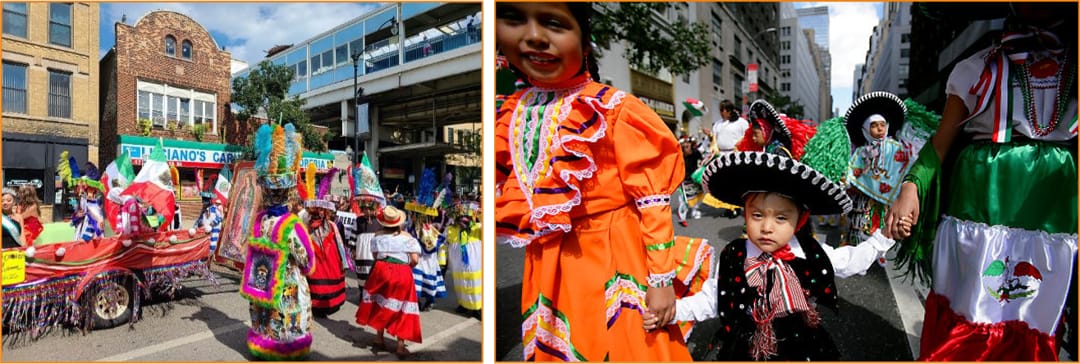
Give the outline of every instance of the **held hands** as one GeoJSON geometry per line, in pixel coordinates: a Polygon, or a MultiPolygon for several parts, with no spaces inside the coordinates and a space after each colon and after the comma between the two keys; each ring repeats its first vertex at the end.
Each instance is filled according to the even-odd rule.
{"type": "Polygon", "coordinates": [[[911,229],[918,219],[919,215],[919,203],[915,184],[910,182],[904,182],[901,186],[901,190],[894,204],[890,206],[889,210],[886,216],[886,224],[883,230],[885,236],[891,239],[900,240],[905,239],[911,235],[911,229]]]}
{"type": "Polygon", "coordinates": [[[673,320],[675,315],[675,295],[673,286],[665,287],[649,287],[646,292],[646,304],[647,308],[643,317],[645,330],[651,330],[659,328],[665,325],[673,320]]]}

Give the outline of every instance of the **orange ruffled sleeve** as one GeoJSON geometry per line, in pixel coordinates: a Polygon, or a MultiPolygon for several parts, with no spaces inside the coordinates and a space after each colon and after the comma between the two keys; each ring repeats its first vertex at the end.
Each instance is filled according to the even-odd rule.
{"type": "Polygon", "coordinates": [[[495,159],[496,191],[500,191],[500,187],[505,183],[512,171],[512,164],[509,141],[509,125],[510,119],[503,114],[512,114],[517,104],[522,93],[519,91],[508,97],[497,111],[496,117],[495,136],[495,159]]]}
{"type": "Polygon", "coordinates": [[[648,281],[650,286],[657,287],[670,286],[675,276],[679,258],[674,251],[674,232],[671,215],[670,196],[679,186],[685,174],[683,156],[677,140],[658,115],[635,97],[626,97],[616,120],[612,125],[611,136],[615,146],[615,156],[624,190],[633,199],[641,217],[643,244],[645,249],[649,274],[648,281]]]}

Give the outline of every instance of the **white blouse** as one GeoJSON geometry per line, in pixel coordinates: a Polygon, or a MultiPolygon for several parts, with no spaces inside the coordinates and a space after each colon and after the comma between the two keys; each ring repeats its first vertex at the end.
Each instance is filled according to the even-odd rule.
{"type": "MultiPolygon", "coordinates": [[[[834,248],[825,244],[819,244],[833,264],[835,278],[846,278],[856,274],[863,275],[878,258],[883,256],[895,244],[894,240],[885,237],[877,230],[870,238],[858,245],[834,248]]],[[[717,317],[718,266],[710,272],[710,278],[706,280],[700,292],[694,295],[676,300],[676,311],[674,321],[701,321],[717,317]]],[[[793,237],[789,243],[792,252],[796,257],[806,259],[806,254],[799,243],[797,238],[793,237]]],[[[748,240],[745,240],[746,252],[749,257],[758,256],[763,252],[748,240]]]]}
{"type": "Polygon", "coordinates": [[[389,257],[405,262],[409,262],[409,253],[421,253],[420,243],[414,238],[406,234],[402,235],[376,234],[371,241],[371,250],[377,260],[389,257]]]}

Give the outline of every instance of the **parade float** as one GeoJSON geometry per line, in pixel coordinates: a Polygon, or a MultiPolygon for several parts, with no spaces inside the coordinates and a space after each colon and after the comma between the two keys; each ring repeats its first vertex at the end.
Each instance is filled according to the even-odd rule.
{"type": "Polygon", "coordinates": [[[18,248],[4,249],[2,253],[2,322],[5,334],[26,335],[36,339],[55,327],[75,328],[85,332],[135,322],[139,319],[141,303],[153,297],[173,298],[182,286],[181,282],[194,274],[217,284],[209,268],[211,229],[167,230],[173,215],[176,169],[166,164],[160,144],[137,175],[133,174],[128,155],[123,154],[99,176],[91,163],[81,176],[74,160],[64,153],[58,172],[80,201],[71,225],[79,226],[71,241],[43,244],[28,243],[18,248]],[[109,227],[116,235],[108,236],[103,232],[109,227]]]}

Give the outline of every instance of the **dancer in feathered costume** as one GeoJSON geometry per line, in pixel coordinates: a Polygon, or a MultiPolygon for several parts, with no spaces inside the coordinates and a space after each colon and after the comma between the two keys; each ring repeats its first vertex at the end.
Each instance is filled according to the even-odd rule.
{"type": "Polygon", "coordinates": [[[316,269],[307,277],[311,292],[313,313],[319,317],[325,317],[339,310],[345,299],[345,271],[349,264],[341,233],[331,215],[337,210],[331,199],[330,186],[338,170],[333,168],[324,176],[316,191],[316,166],[312,161],[306,167],[304,182],[297,184],[299,194],[306,207],[305,222],[312,237],[315,253],[316,269]]]}
{"type": "Polygon", "coordinates": [[[412,268],[413,276],[418,296],[418,300],[422,301],[420,307],[422,311],[430,310],[433,306],[436,298],[444,297],[447,292],[443,276],[440,272],[438,259],[440,224],[434,220],[439,217],[438,201],[441,195],[445,197],[444,186],[436,187],[436,179],[434,169],[429,167],[423,171],[417,195],[417,201],[406,203],[406,209],[410,214],[412,224],[409,228],[411,234],[421,242],[421,251],[417,265],[412,268]]]}
{"type": "Polygon", "coordinates": [[[481,223],[475,218],[479,215],[480,205],[474,201],[462,201],[454,207],[451,213],[451,221],[445,231],[449,255],[447,269],[452,279],[454,292],[459,304],[457,312],[481,319],[482,299],[482,232],[481,223]]]}
{"type": "Polygon", "coordinates": [[[242,278],[241,295],[250,301],[250,315],[252,326],[247,337],[247,345],[252,355],[258,359],[277,360],[295,360],[303,358],[309,353],[312,341],[310,329],[311,311],[311,300],[306,276],[316,268],[315,248],[304,224],[296,215],[289,213],[286,203],[291,189],[295,187],[302,151],[299,135],[291,124],[284,126],[263,124],[255,135],[256,173],[265,193],[263,210],[256,215],[256,222],[247,249],[247,257],[242,278]]]}
{"type": "Polygon", "coordinates": [[[95,165],[89,162],[84,166],[85,173],[81,175],[76,160],[65,150],[61,155],[61,160],[58,164],[57,171],[67,184],[68,187],[74,187],[77,204],[71,223],[76,229],[74,236],[75,240],[89,241],[104,235],[103,224],[105,220],[102,205],[102,199],[104,187],[99,181],[100,175],[95,165]]]}
{"type": "Polygon", "coordinates": [[[360,162],[350,172],[349,179],[353,212],[356,216],[357,232],[354,247],[355,251],[353,256],[358,282],[358,287],[362,292],[375,261],[371,248],[371,240],[379,229],[379,224],[373,221],[377,210],[386,205],[386,200],[377,177],[365,153],[360,162]]]}
{"type": "Polygon", "coordinates": [[[220,236],[221,225],[224,217],[224,210],[223,201],[212,191],[207,189],[204,183],[203,170],[199,169],[196,174],[197,187],[202,191],[200,195],[203,201],[203,209],[196,221],[195,220],[194,228],[202,229],[211,234],[211,255],[213,255],[218,243],[220,236]]]}

